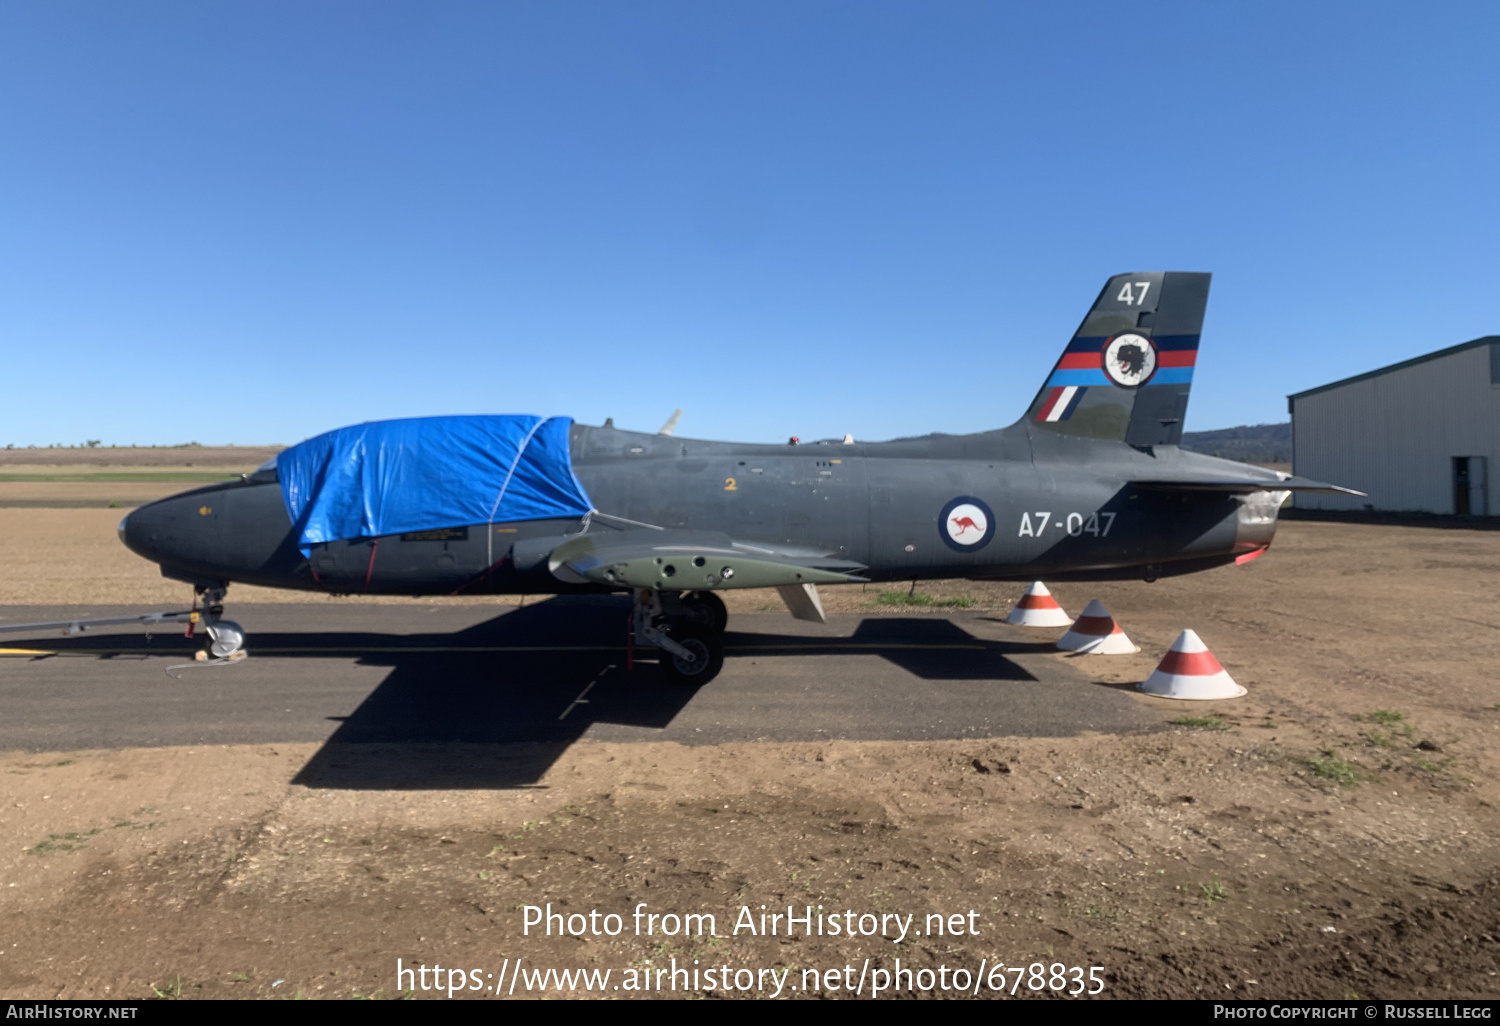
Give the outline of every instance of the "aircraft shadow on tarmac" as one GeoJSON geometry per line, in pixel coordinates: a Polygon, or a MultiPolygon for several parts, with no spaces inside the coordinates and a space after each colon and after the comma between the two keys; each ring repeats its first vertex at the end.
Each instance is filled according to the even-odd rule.
{"type": "MultiPolygon", "coordinates": [[[[699,693],[663,679],[651,653],[627,673],[623,643],[627,605],[554,601],[508,613],[453,635],[411,639],[413,646],[445,644],[453,650],[475,645],[485,652],[364,654],[362,663],[392,665],[392,671],[300,771],[293,782],[316,788],[353,789],[503,788],[532,786],[563,753],[596,723],[650,729],[667,728],[699,693]],[[497,651],[493,648],[555,646],[578,646],[572,651],[497,651]]],[[[1010,644],[979,639],[945,619],[881,618],[864,620],[850,638],[726,632],[727,666],[744,657],[878,655],[916,677],[929,680],[1032,681],[1036,678],[1006,655],[1053,648],[1049,645],[1010,644]]],[[[707,688],[737,686],[728,671],[707,688]]],[[[322,643],[358,646],[356,639],[324,637],[322,643]]],[[[262,637],[268,648],[282,639],[262,637]]]]}
{"type": "MultiPolygon", "coordinates": [[[[363,666],[389,666],[392,670],[341,724],[292,781],[308,787],[338,789],[414,789],[513,788],[533,785],[572,744],[596,724],[657,730],[668,727],[700,692],[663,679],[651,651],[627,673],[624,643],[628,604],[597,598],[553,600],[510,611],[457,633],[401,634],[315,631],[251,633],[246,649],[270,658],[355,658],[363,666]]],[[[706,688],[739,687],[732,672],[737,659],[876,655],[922,680],[970,682],[1033,682],[1038,679],[1009,656],[1054,650],[1052,644],[999,642],[976,637],[944,618],[880,618],[863,619],[852,636],[726,632],[726,672],[706,688]]],[[[59,652],[108,654],[120,639],[95,636],[26,644],[59,652]]],[[[169,651],[186,642],[157,638],[169,651]]]]}

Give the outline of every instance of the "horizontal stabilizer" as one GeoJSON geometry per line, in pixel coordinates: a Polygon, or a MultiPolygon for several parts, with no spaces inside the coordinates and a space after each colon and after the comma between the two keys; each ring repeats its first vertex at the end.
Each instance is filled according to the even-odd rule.
{"type": "Polygon", "coordinates": [[[737,544],[726,535],[697,531],[627,531],[577,537],[558,546],[548,555],[548,566],[555,577],[575,583],[591,582],[610,586],[682,591],[715,590],[863,582],[854,572],[865,568],[861,564],[830,558],[794,556],[737,544]]]}
{"type": "Polygon", "coordinates": [[[1221,478],[1130,481],[1133,487],[1161,491],[1201,491],[1235,493],[1246,493],[1254,491],[1294,491],[1320,493],[1344,494],[1363,497],[1366,493],[1348,488],[1297,476],[1289,475],[1279,480],[1272,480],[1252,478],[1221,478]]]}

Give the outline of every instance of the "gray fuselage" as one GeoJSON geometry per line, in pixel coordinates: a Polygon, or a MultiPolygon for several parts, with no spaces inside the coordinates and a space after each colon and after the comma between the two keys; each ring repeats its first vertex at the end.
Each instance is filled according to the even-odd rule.
{"type": "Polygon", "coordinates": [[[1032,431],[1024,421],[1002,430],[963,436],[934,436],[877,443],[769,445],[701,441],[574,424],[571,431],[572,466],[599,514],[589,519],[453,525],[440,530],[334,542],[299,551],[274,470],[143,505],[120,522],[121,539],[135,552],[160,564],[166,576],[205,586],[231,582],[332,592],[412,595],[600,591],[597,585],[568,585],[551,574],[544,560],[523,560],[518,542],[610,529],[623,520],[665,528],[713,531],[792,555],[834,557],[867,566],[862,575],[874,581],[959,577],[982,579],[1107,579],[1167,576],[1221,565],[1269,544],[1275,525],[1275,473],[1166,446],[1146,447],[1032,431]],[[1245,495],[1138,488],[1130,482],[1227,475],[1266,481],[1266,491],[1245,495]],[[944,524],[945,510],[971,498],[980,539],[944,524]]]}

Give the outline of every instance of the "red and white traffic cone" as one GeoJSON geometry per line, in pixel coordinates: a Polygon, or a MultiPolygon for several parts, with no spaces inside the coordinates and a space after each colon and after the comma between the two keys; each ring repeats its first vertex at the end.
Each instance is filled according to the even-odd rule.
{"type": "Polygon", "coordinates": [[[1158,697],[1189,700],[1213,700],[1235,698],[1245,695],[1247,691],[1232,679],[1194,631],[1184,630],[1155,670],[1139,687],[1142,692],[1158,697]]]}
{"type": "Polygon", "coordinates": [[[1028,588],[1004,622],[1014,625],[1030,627],[1056,627],[1069,625],[1073,621],[1060,606],[1043,583],[1037,580],[1028,588]]]}
{"type": "Polygon", "coordinates": [[[1056,645],[1057,649],[1085,654],[1131,654],[1141,650],[1124,633],[1118,624],[1099,600],[1092,600],[1056,645]]]}

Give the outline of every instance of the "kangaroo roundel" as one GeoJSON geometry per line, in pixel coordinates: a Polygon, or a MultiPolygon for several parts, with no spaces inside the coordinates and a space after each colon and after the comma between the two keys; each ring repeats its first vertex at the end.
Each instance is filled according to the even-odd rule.
{"type": "Polygon", "coordinates": [[[1157,356],[1153,343],[1144,336],[1133,332],[1114,336],[1105,347],[1103,363],[1106,374],[1114,383],[1126,387],[1137,387],[1149,379],[1156,368],[1157,356]]]}
{"type": "Polygon", "coordinates": [[[943,508],[940,519],[939,532],[942,539],[950,548],[962,552],[976,551],[986,545],[993,537],[995,530],[995,518],[989,507],[980,499],[970,496],[960,496],[948,502],[943,508]]]}

